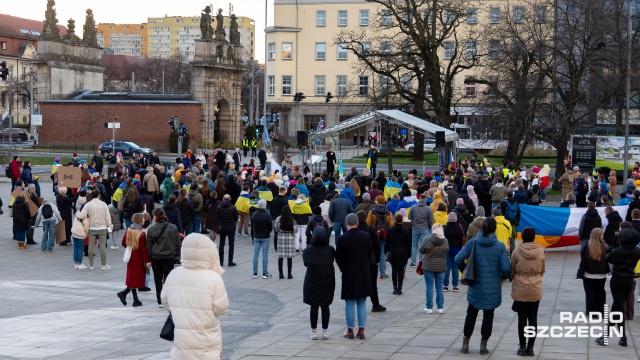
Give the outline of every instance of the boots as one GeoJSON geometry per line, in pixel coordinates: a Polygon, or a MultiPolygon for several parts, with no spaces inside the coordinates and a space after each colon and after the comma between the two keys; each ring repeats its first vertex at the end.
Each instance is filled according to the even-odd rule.
{"type": "Polygon", "coordinates": [[[348,328],[346,332],[344,333],[344,337],[348,339],[354,339],[355,337],[352,328],[348,328]]]}
{"type": "Polygon", "coordinates": [[[468,354],[469,350],[469,342],[470,338],[468,337],[463,337],[463,344],[461,348],[460,352],[464,354],[468,354]]]}
{"type": "Polygon", "coordinates": [[[132,289],[132,293],[134,301],[132,305],[134,307],[138,307],[143,305],[139,300],[137,295],[137,291],[136,289],[132,289]]]}
{"type": "Polygon", "coordinates": [[[278,265],[279,275],[279,279],[284,279],[283,270],[283,258],[278,258],[278,265]]]}
{"type": "Polygon", "coordinates": [[[517,351],[517,355],[520,356],[528,356],[526,355],[527,349],[526,351],[526,346],[520,343],[519,348],[517,351]]]}
{"type": "Polygon", "coordinates": [[[534,343],[533,339],[530,339],[527,345],[526,350],[526,356],[531,356],[531,357],[535,356],[533,348],[534,348],[534,343]]]}
{"type": "Polygon", "coordinates": [[[128,294],[130,291],[130,289],[128,287],[122,291],[117,293],[117,295],[120,300],[125,307],[127,304],[126,298],[128,294]]]}
{"type": "Polygon", "coordinates": [[[489,352],[487,348],[487,345],[488,339],[481,339],[480,350],[480,354],[483,355],[488,354],[489,352]]]}
{"type": "Polygon", "coordinates": [[[17,245],[18,245],[18,249],[22,250],[23,248],[24,250],[25,246],[24,242],[18,242],[17,245]]]}
{"type": "Polygon", "coordinates": [[[364,328],[365,327],[359,327],[358,333],[357,333],[356,337],[359,339],[365,339],[364,328]]]}
{"type": "Polygon", "coordinates": [[[288,278],[287,276],[288,279],[293,279],[292,272],[292,258],[287,258],[288,278]]]}

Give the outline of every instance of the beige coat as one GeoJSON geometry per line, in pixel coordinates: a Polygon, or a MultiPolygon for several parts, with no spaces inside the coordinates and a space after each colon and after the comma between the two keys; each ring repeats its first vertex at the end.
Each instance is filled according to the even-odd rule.
{"type": "Polygon", "coordinates": [[[515,250],[511,258],[512,297],[515,301],[529,302],[533,302],[541,300],[543,295],[542,290],[542,277],[545,272],[545,257],[543,248],[538,244],[534,242],[520,244],[515,250]]]}
{"type": "Polygon", "coordinates": [[[220,359],[222,352],[222,341],[219,317],[227,312],[229,306],[229,302],[223,280],[221,276],[224,272],[219,263],[219,255],[215,245],[208,236],[192,233],[183,240],[181,251],[181,258],[182,266],[175,268],[166,279],[161,295],[162,305],[171,312],[175,326],[173,346],[171,352],[171,359],[220,359]]]}
{"type": "Polygon", "coordinates": [[[159,188],[157,177],[153,173],[149,173],[145,175],[143,182],[143,184],[146,184],[146,188],[147,192],[151,194],[158,193],[160,189],[159,188]]]}

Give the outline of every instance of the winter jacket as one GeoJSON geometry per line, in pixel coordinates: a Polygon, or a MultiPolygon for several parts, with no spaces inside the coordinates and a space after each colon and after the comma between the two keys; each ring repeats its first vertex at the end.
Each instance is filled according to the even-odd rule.
{"type": "Polygon", "coordinates": [[[467,239],[470,239],[475,238],[478,233],[482,231],[482,225],[486,217],[476,217],[469,226],[467,231],[466,234],[467,239]]]}
{"type": "Polygon", "coordinates": [[[336,262],[342,273],[342,277],[341,299],[357,299],[371,296],[370,259],[373,251],[370,238],[368,234],[353,227],[339,237],[336,253],[336,262]]]}
{"type": "Polygon", "coordinates": [[[93,200],[85,204],[81,211],[77,212],[76,215],[79,219],[89,218],[90,229],[107,229],[110,234],[113,228],[111,220],[111,216],[107,205],[103,202],[96,199],[95,201],[93,200]]]}
{"type": "Polygon", "coordinates": [[[118,213],[117,208],[115,207],[111,204],[109,204],[108,207],[111,218],[111,222],[113,227],[113,231],[119,231],[122,227],[120,223],[120,221],[118,213]]]}
{"type": "Polygon", "coordinates": [[[358,204],[356,200],[354,191],[350,187],[346,187],[340,192],[340,196],[344,199],[348,200],[353,209],[357,207],[358,204]]]}
{"type": "Polygon", "coordinates": [[[526,190],[522,190],[516,189],[513,193],[513,198],[520,204],[526,204],[528,201],[528,197],[527,192],[526,190]]]}
{"type": "Polygon", "coordinates": [[[497,184],[493,185],[489,191],[489,193],[491,197],[491,202],[502,202],[506,197],[507,192],[507,188],[501,183],[495,183],[497,184]]]}
{"type": "Polygon", "coordinates": [[[606,257],[608,263],[612,264],[611,272],[612,274],[612,278],[627,279],[632,282],[635,274],[634,270],[640,258],[640,248],[638,248],[638,240],[640,240],[640,233],[631,229],[626,229],[621,232],[620,246],[612,250],[606,257]]]}
{"type": "Polygon", "coordinates": [[[177,250],[180,246],[180,239],[177,226],[168,222],[162,220],[156,223],[155,223],[148,228],[146,241],[147,251],[150,258],[155,259],[172,259],[177,252],[177,250]],[[164,233],[162,230],[164,227],[164,233]]]}
{"type": "Polygon", "coordinates": [[[448,216],[446,212],[444,211],[436,211],[434,214],[434,222],[438,223],[445,226],[448,220],[448,216]]]}
{"type": "Polygon", "coordinates": [[[88,237],[89,233],[89,219],[85,218],[86,219],[79,219],[76,217],[74,217],[73,220],[72,228],[71,229],[72,237],[79,239],[85,239],[88,237]]]}
{"type": "Polygon", "coordinates": [[[445,272],[447,267],[446,262],[447,262],[446,258],[449,251],[449,245],[447,239],[438,236],[432,233],[430,236],[426,237],[417,250],[422,254],[427,254],[426,257],[422,257],[422,267],[424,272],[445,272]]]}
{"type": "Polygon", "coordinates": [[[341,197],[338,197],[331,201],[329,208],[329,218],[332,222],[337,223],[335,222],[340,222],[345,223],[346,217],[349,213],[353,213],[353,208],[350,201],[341,197]]]}
{"type": "Polygon", "coordinates": [[[310,205],[312,209],[320,205],[324,200],[324,194],[326,189],[325,188],[321,181],[314,181],[314,183],[310,186],[308,190],[310,198],[310,205]]]}
{"type": "Polygon", "coordinates": [[[169,202],[163,206],[163,210],[164,210],[169,222],[177,226],[179,233],[184,233],[184,229],[182,224],[182,220],[180,212],[177,207],[175,202],[169,202]]]}
{"type": "Polygon", "coordinates": [[[392,266],[399,267],[405,266],[411,254],[411,245],[412,239],[411,232],[407,227],[402,224],[396,224],[388,229],[387,236],[387,241],[385,241],[385,246],[384,253],[390,253],[390,259],[389,261],[392,266]]]}
{"type": "MultiPolygon", "coordinates": [[[[368,217],[367,215],[366,223],[376,229],[379,223],[379,221],[382,227],[386,221],[387,228],[390,228],[394,223],[393,215],[391,213],[384,204],[376,204],[373,210],[369,212],[368,217]]],[[[386,241],[386,238],[378,238],[381,243],[386,241]]]]}
{"type": "Polygon", "coordinates": [[[361,210],[368,214],[375,206],[375,205],[372,201],[368,200],[370,201],[364,201],[360,204],[359,204],[355,210],[355,214],[356,213],[361,210]]]}
{"type": "MultiPolygon", "coordinates": [[[[240,195],[240,194],[242,190],[240,186],[237,182],[233,181],[228,181],[225,186],[226,190],[226,193],[230,195],[232,204],[233,203],[235,203],[240,195]]],[[[218,194],[219,196],[222,194],[218,194]]]]}
{"type": "Polygon", "coordinates": [[[533,302],[541,300],[543,295],[542,290],[542,277],[545,272],[545,257],[543,248],[537,242],[521,243],[514,251],[511,257],[511,269],[512,289],[511,296],[515,301],[528,302],[533,302]]]}
{"type": "Polygon", "coordinates": [[[463,245],[463,240],[465,233],[462,227],[459,223],[455,222],[447,222],[447,224],[443,227],[444,233],[445,238],[447,239],[449,250],[452,254],[457,252],[461,249],[463,245]]]}
{"type": "Polygon", "coordinates": [[[495,309],[501,305],[502,299],[501,288],[502,290],[502,280],[508,278],[510,274],[511,266],[508,253],[506,247],[501,243],[497,239],[494,233],[484,237],[483,233],[479,233],[476,238],[468,241],[455,258],[455,262],[459,270],[463,272],[466,265],[465,260],[469,258],[472,249],[475,243],[475,256],[476,276],[474,284],[468,287],[467,296],[468,303],[477,309],[484,310],[488,310],[495,309]]]}
{"type": "Polygon", "coordinates": [[[445,204],[445,212],[447,212],[446,205],[446,203],[442,200],[442,196],[440,193],[436,193],[434,196],[432,203],[429,205],[434,215],[437,210],[439,204],[441,203],[445,204]]]}
{"type": "Polygon", "coordinates": [[[307,267],[303,287],[303,303],[313,306],[329,306],[333,301],[335,289],[335,272],[334,268],[335,250],[329,243],[329,234],[324,228],[320,228],[312,234],[311,245],[306,248],[303,253],[303,263],[307,267]]]}
{"type": "Polygon", "coordinates": [[[13,228],[15,230],[22,231],[26,231],[29,227],[29,223],[31,216],[29,207],[23,196],[17,196],[12,206],[13,228]]]}
{"type": "Polygon", "coordinates": [[[219,231],[229,233],[235,231],[235,227],[238,220],[239,216],[238,212],[235,207],[229,200],[223,200],[218,207],[218,215],[219,231]]]}
{"type": "Polygon", "coordinates": [[[219,225],[217,215],[218,206],[220,205],[220,201],[216,199],[212,199],[210,198],[207,202],[204,209],[205,213],[205,228],[211,230],[218,232],[219,225]]]}
{"type": "Polygon", "coordinates": [[[23,170],[22,171],[21,179],[23,180],[23,184],[25,188],[30,184],[34,183],[32,175],[32,171],[30,167],[31,166],[24,166],[23,170]]]}
{"type": "Polygon", "coordinates": [[[196,215],[195,208],[192,202],[186,196],[180,204],[177,200],[176,203],[176,207],[179,211],[184,228],[190,229],[193,224],[194,218],[196,215]]]}
{"type": "Polygon", "coordinates": [[[610,269],[605,255],[604,253],[602,257],[598,262],[589,255],[589,245],[582,247],[580,251],[580,256],[581,258],[577,274],[577,278],[584,278],[584,274],[587,273],[593,275],[604,275],[609,273],[610,269]]]}
{"type": "Polygon", "coordinates": [[[619,224],[623,221],[618,212],[614,210],[613,212],[606,216],[608,223],[604,231],[604,240],[607,244],[610,249],[617,247],[617,240],[618,236],[616,234],[619,230],[619,224]]]}
{"type": "Polygon", "coordinates": [[[509,240],[513,234],[513,227],[509,221],[503,216],[495,216],[494,218],[496,222],[496,230],[495,234],[498,240],[503,243],[508,250],[510,250],[510,245],[511,245],[509,240]]]}
{"type": "Polygon", "coordinates": [[[63,220],[59,211],[56,205],[50,202],[47,202],[48,205],[50,205],[53,211],[53,216],[49,219],[45,219],[42,215],[42,211],[43,207],[45,204],[43,202],[43,205],[39,207],[36,217],[35,227],[37,227],[40,225],[41,221],[49,221],[54,220],[56,224],[57,224],[63,220]]]}
{"type": "Polygon", "coordinates": [[[165,188],[165,192],[163,195],[163,204],[166,205],[169,200],[170,195],[173,194],[174,184],[174,183],[171,178],[172,177],[166,177],[163,182],[165,188]]]}
{"type": "Polygon", "coordinates": [[[453,208],[452,212],[456,213],[457,217],[457,223],[461,225],[465,234],[468,229],[469,225],[471,221],[471,217],[469,212],[465,206],[463,205],[457,205],[453,208]]]}
{"type": "Polygon", "coordinates": [[[174,269],[167,278],[161,294],[161,300],[165,309],[171,312],[175,327],[173,345],[171,351],[171,359],[220,359],[222,352],[222,338],[220,323],[218,318],[227,312],[229,304],[224,282],[221,276],[224,272],[219,263],[219,255],[215,245],[208,236],[197,234],[192,234],[184,240],[181,252],[181,266],[174,269]]]}
{"type": "Polygon", "coordinates": [[[379,264],[382,252],[380,240],[374,227],[369,225],[365,222],[359,222],[357,228],[362,231],[368,233],[371,240],[372,246],[373,259],[375,259],[375,264],[370,264],[370,266],[376,266],[379,264]]]}
{"type": "Polygon", "coordinates": [[[411,207],[409,212],[408,219],[412,221],[412,228],[420,230],[430,230],[434,222],[434,216],[431,208],[426,203],[426,201],[420,201],[411,207]]]}
{"type": "Polygon", "coordinates": [[[572,170],[566,170],[564,174],[560,177],[559,182],[564,190],[569,190],[573,191],[573,185],[574,175],[572,170]]]}
{"type": "Polygon", "coordinates": [[[204,207],[204,203],[202,195],[193,187],[192,187],[188,194],[190,200],[193,204],[196,214],[196,216],[201,216],[203,212],[204,207]]]}
{"type": "Polygon", "coordinates": [[[579,240],[589,240],[591,232],[594,228],[602,228],[602,220],[597,210],[598,209],[588,209],[585,213],[581,218],[579,227],[578,236],[579,240]]]}
{"type": "Polygon", "coordinates": [[[265,209],[258,208],[251,216],[251,225],[252,223],[251,231],[251,235],[253,239],[258,238],[262,239],[266,238],[270,238],[273,227],[272,219],[265,209]]]}
{"type": "Polygon", "coordinates": [[[281,214],[283,208],[288,205],[288,201],[286,197],[278,195],[277,194],[272,201],[270,210],[271,212],[271,218],[274,219],[278,218],[281,214]]]}
{"type": "Polygon", "coordinates": [[[153,194],[159,192],[159,186],[157,177],[153,173],[149,173],[144,177],[143,182],[144,184],[148,193],[153,194]]]}
{"type": "Polygon", "coordinates": [[[400,203],[400,200],[391,200],[386,203],[388,209],[391,213],[393,216],[397,212],[399,203],[400,203]]]}
{"type": "Polygon", "coordinates": [[[133,214],[137,213],[142,212],[143,208],[143,203],[141,203],[140,198],[139,196],[135,196],[137,197],[131,202],[129,201],[129,197],[125,196],[122,201],[124,201],[123,208],[123,218],[129,220],[132,218],[133,214]]]}
{"type": "Polygon", "coordinates": [[[315,215],[311,217],[306,225],[306,229],[305,232],[307,244],[311,244],[313,234],[317,226],[318,227],[322,227],[330,234],[330,229],[328,224],[322,215],[315,215]]]}

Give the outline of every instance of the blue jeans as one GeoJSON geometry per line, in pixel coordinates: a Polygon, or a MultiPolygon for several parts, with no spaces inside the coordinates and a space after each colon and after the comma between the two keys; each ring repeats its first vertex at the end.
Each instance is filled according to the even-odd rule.
{"type": "Polygon", "coordinates": [[[41,244],[41,250],[45,251],[46,250],[52,250],[55,244],[56,228],[56,219],[49,219],[51,220],[46,220],[42,222],[43,226],[43,232],[41,244]]]}
{"type": "Polygon", "coordinates": [[[426,309],[433,309],[433,295],[434,281],[435,279],[436,299],[436,304],[438,309],[443,309],[444,305],[443,281],[445,273],[443,272],[424,272],[424,277],[426,288],[426,309]]]}
{"type": "Polygon", "coordinates": [[[75,263],[81,264],[83,261],[83,256],[85,245],[85,239],[75,238],[77,237],[72,237],[73,243],[73,258],[75,263]]]}
{"type": "Polygon", "coordinates": [[[253,270],[254,274],[258,274],[258,259],[261,248],[262,250],[262,264],[263,274],[268,274],[268,260],[269,242],[270,238],[254,238],[254,243],[253,266],[253,270]]]}
{"type": "Polygon", "coordinates": [[[449,252],[446,257],[447,268],[445,273],[443,282],[444,286],[449,286],[449,274],[451,273],[453,287],[458,287],[459,272],[457,267],[455,264],[455,258],[458,252],[453,253],[449,252]]]}
{"type": "Polygon", "coordinates": [[[26,230],[15,230],[15,235],[16,241],[21,242],[25,242],[26,240],[26,230]]]}
{"type": "Polygon", "coordinates": [[[200,233],[201,217],[199,216],[197,216],[193,218],[192,232],[198,234],[200,233]]]}
{"type": "Polygon", "coordinates": [[[380,276],[385,275],[386,269],[386,262],[384,249],[385,245],[385,242],[381,242],[381,256],[380,260],[379,267],[380,276]]]}
{"type": "Polygon", "coordinates": [[[126,227],[127,230],[130,226],[131,228],[132,222],[132,220],[130,219],[126,219],[126,217],[124,220],[126,227]]]}
{"type": "Polygon", "coordinates": [[[348,328],[353,329],[355,322],[355,311],[357,311],[358,319],[358,327],[366,327],[366,297],[357,299],[345,299],[346,306],[345,307],[345,313],[347,325],[348,328]]]}
{"type": "Polygon", "coordinates": [[[418,246],[422,243],[425,238],[431,234],[431,231],[427,229],[415,229],[415,227],[412,231],[412,237],[411,260],[411,265],[415,265],[417,263],[416,260],[417,250],[418,246]]]}
{"type": "Polygon", "coordinates": [[[338,239],[343,232],[345,232],[346,234],[347,230],[348,230],[345,222],[334,222],[334,223],[335,243],[337,247],[338,239]]]}

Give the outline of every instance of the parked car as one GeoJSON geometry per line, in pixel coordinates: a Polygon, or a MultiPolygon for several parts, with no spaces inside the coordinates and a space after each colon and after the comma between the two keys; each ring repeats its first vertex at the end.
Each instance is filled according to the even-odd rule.
{"type": "MultiPolygon", "coordinates": [[[[433,152],[437,151],[435,147],[435,140],[426,140],[423,144],[423,148],[424,152],[433,152]]],[[[405,146],[405,150],[409,151],[413,151],[414,145],[415,144],[411,143],[405,146]]]]}
{"type": "Polygon", "coordinates": [[[0,135],[4,141],[11,139],[11,142],[21,143],[28,140],[29,136],[28,132],[24,129],[18,128],[5,128],[0,131],[0,135]]]}
{"type": "Polygon", "coordinates": [[[150,148],[141,147],[134,143],[129,141],[115,141],[115,151],[113,148],[113,141],[108,141],[99,145],[98,149],[104,153],[109,152],[116,154],[121,151],[123,158],[130,158],[134,154],[146,157],[151,155],[154,150],[150,148]]]}

